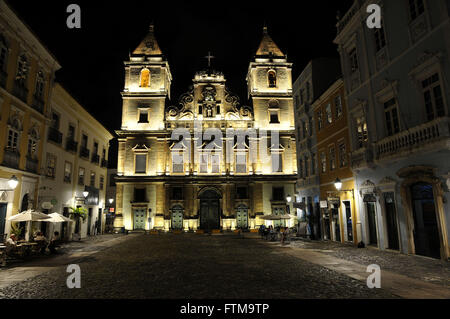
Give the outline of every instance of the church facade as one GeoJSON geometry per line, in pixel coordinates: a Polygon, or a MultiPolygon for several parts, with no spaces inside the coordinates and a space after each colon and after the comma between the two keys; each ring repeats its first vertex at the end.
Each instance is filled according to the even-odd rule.
{"type": "Polygon", "coordinates": [[[295,126],[292,90],[292,65],[264,28],[262,41],[249,65],[247,76],[249,106],[241,104],[239,97],[228,90],[224,74],[208,68],[194,74],[192,86],[178,98],[171,99],[170,93],[172,77],[169,64],[159,46],[154,33],[154,27],[150,26],[148,34],[125,63],[125,85],[123,93],[122,128],[116,132],[119,138],[115,227],[130,230],[154,230],[211,231],[243,229],[255,229],[262,224],[293,226],[295,222],[294,211],[290,198],[294,195],[297,176],[295,126]],[[284,217],[278,220],[265,220],[270,215],[284,217]]]}

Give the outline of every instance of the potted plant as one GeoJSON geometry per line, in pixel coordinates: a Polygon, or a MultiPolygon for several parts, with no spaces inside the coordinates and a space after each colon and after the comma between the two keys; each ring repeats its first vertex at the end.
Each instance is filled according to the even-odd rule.
{"type": "Polygon", "coordinates": [[[11,223],[11,234],[14,234],[18,239],[21,236],[22,232],[22,228],[21,228],[16,224],[18,223],[11,223]]]}
{"type": "Polygon", "coordinates": [[[71,212],[69,214],[71,218],[75,220],[75,233],[78,240],[82,239],[81,238],[80,231],[80,221],[83,220],[83,222],[86,220],[88,213],[86,209],[82,207],[75,207],[77,208],[70,207],[71,212]]]}

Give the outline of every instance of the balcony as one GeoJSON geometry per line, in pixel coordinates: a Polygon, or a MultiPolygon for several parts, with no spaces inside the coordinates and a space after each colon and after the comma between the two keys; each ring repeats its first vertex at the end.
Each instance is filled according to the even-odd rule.
{"type": "Polygon", "coordinates": [[[26,159],[26,170],[29,172],[33,173],[38,174],[39,169],[38,164],[38,160],[29,156],[27,156],[26,159]]]}
{"type": "Polygon", "coordinates": [[[101,162],[101,167],[103,168],[107,168],[108,166],[108,161],[106,159],[102,159],[101,162]]]}
{"type": "Polygon", "coordinates": [[[74,141],[73,138],[67,138],[66,143],[66,151],[67,151],[71,152],[76,153],[78,148],[78,142],[74,141]]]}
{"type": "Polygon", "coordinates": [[[377,161],[382,161],[394,157],[398,158],[399,157],[408,156],[414,153],[423,152],[424,150],[432,148],[439,149],[445,148],[450,138],[450,118],[447,117],[441,118],[435,120],[415,127],[390,137],[383,139],[376,144],[377,161]],[[441,145],[442,141],[445,143],[441,145]]]}
{"type": "Polygon", "coordinates": [[[80,152],[79,154],[81,158],[85,158],[88,159],[90,154],[90,150],[89,150],[83,146],[80,147],[80,152]]]}
{"type": "Polygon", "coordinates": [[[0,85],[2,88],[6,88],[7,81],[8,75],[5,71],[1,70],[0,71],[0,85]]]}
{"type": "Polygon", "coordinates": [[[91,159],[91,163],[93,163],[99,165],[100,163],[100,156],[96,154],[93,154],[91,159]]]}
{"type": "Polygon", "coordinates": [[[25,103],[27,103],[28,91],[28,89],[20,82],[16,81],[14,84],[13,93],[14,95],[25,103]]]}
{"type": "Polygon", "coordinates": [[[2,165],[7,167],[17,169],[19,168],[20,154],[17,150],[8,148],[5,148],[2,165]]]}
{"type": "Polygon", "coordinates": [[[49,127],[48,137],[48,141],[51,141],[59,145],[63,144],[62,143],[62,133],[60,132],[56,129],[52,127],[49,127]]]}
{"type": "Polygon", "coordinates": [[[337,24],[338,35],[342,32],[345,27],[349,24],[352,19],[356,14],[359,9],[359,5],[357,1],[355,1],[352,6],[346,14],[340,19],[339,20],[337,24]]]}
{"type": "Polygon", "coordinates": [[[41,113],[43,113],[44,109],[44,102],[41,97],[34,96],[33,99],[32,107],[37,111],[41,113]]]}

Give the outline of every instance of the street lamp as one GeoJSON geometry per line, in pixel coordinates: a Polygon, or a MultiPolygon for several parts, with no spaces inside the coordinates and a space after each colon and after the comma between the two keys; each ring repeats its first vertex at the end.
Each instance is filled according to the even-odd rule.
{"type": "Polygon", "coordinates": [[[342,185],[343,185],[340,179],[338,178],[337,178],[334,184],[336,189],[339,191],[342,189],[342,185]]]}
{"type": "Polygon", "coordinates": [[[9,185],[10,189],[1,189],[0,191],[6,192],[7,191],[14,191],[18,185],[19,181],[17,177],[14,174],[8,181],[8,187],[9,185]]]}
{"type": "Polygon", "coordinates": [[[288,194],[286,198],[286,199],[289,204],[292,200],[292,199],[291,195],[288,194]]]}
{"type": "Polygon", "coordinates": [[[109,199],[109,204],[112,205],[114,201],[114,199],[112,198],[109,199]]]}
{"type": "Polygon", "coordinates": [[[84,191],[83,194],[84,198],[87,198],[89,194],[89,192],[88,191],[84,191]]]}

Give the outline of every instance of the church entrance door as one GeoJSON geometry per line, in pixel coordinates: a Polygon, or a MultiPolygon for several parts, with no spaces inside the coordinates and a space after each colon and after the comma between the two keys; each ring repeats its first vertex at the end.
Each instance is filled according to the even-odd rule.
{"type": "Polygon", "coordinates": [[[134,211],[134,230],[145,230],[146,213],[146,209],[144,208],[135,208],[134,211]]]}
{"type": "Polygon", "coordinates": [[[172,208],[172,229],[177,230],[182,230],[183,228],[183,208],[180,206],[176,206],[172,208]]]}
{"type": "Polygon", "coordinates": [[[220,200],[219,194],[211,190],[204,192],[200,197],[200,229],[208,231],[216,229],[220,229],[220,203],[219,198],[220,200]]]}
{"type": "Polygon", "coordinates": [[[242,205],[238,207],[236,215],[236,225],[238,229],[247,229],[248,227],[248,208],[244,205],[242,205]]]}

